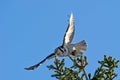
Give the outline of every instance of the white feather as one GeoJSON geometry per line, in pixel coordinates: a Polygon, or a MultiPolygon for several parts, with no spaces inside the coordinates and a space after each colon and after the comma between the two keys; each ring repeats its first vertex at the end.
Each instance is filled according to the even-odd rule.
{"type": "Polygon", "coordinates": [[[72,12],[69,20],[69,24],[66,32],[64,38],[63,45],[69,45],[71,43],[74,36],[74,30],[75,32],[74,23],[74,18],[72,12]]]}

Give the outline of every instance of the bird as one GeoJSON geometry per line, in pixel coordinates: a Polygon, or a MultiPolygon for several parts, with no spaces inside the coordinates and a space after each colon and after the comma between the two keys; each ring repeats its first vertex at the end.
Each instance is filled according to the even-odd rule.
{"type": "Polygon", "coordinates": [[[73,44],[71,43],[73,39],[75,33],[75,29],[74,20],[73,13],[71,13],[69,20],[68,26],[66,32],[65,32],[62,45],[61,45],[54,50],[54,52],[49,55],[41,61],[38,63],[32,66],[25,68],[23,69],[29,70],[33,70],[37,68],[41,65],[48,60],[49,60],[56,57],[67,57],[67,56],[72,58],[73,59],[80,58],[82,55],[87,49],[87,44],[85,40],[83,40],[77,43],[73,44]]]}

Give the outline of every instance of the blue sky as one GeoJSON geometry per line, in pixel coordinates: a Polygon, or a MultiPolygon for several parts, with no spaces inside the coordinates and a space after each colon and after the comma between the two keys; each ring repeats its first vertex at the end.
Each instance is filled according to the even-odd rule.
{"type": "MultiPolygon", "coordinates": [[[[87,41],[88,45],[87,51],[83,54],[87,56],[89,64],[86,68],[86,69],[89,73],[93,73],[98,66],[97,62],[98,60],[102,60],[104,55],[112,56],[117,59],[120,59],[120,48],[119,50],[120,42],[120,0],[0,0],[0,55],[1,53],[0,60],[0,65],[1,63],[0,70],[0,79],[3,80],[56,80],[55,78],[51,78],[50,74],[53,74],[53,71],[49,71],[46,67],[48,65],[52,64],[54,60],[55,59],[52,59],[44,64],[34,71],[27,71],[22,68],[30,66],[38,62],[48,55],[53,52],[56,47],[62,44],[63,37],[67,27],[69,18],[71,12],[73,12],[75,20],[75,26],[76,30],[74,38],[73,43],[78,42],[83,39],[87,41]]],[[[120,67],[116,72],[120,75],[120,67]]],[[[69,61],[67,57],[66,60],[66,64],[68,64],[70,60],[69,61]]]]}

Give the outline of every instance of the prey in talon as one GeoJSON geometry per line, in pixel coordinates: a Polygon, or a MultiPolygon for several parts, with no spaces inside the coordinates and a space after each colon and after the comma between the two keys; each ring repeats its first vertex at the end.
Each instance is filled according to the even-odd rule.
{"type": "Polygon", "coordinates": [[[87,41],[83,40],[77,43],[73,44],[71,43],[73,39],[75,31],[74,18],[72,13],[71,13],[68,25],[66,32],[64,36],[62,45],[61,45],[55,49],[53,53],[49,55],[44,59],[38,63],[32,66],[25,68],[23,69],[29,70],[33,70],[37,68],[46,61],[51,59],[57,56],[60,57],[67,57],[68,56],[74,59],[76,58],[80,58],[82,55],[84,51],[85,53],[87,46],[86,42],[87,41]]]}

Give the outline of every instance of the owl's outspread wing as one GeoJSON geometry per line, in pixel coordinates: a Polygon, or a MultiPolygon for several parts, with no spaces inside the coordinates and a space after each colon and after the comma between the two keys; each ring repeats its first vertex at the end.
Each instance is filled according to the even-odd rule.
{"type": "Polygon", "coordinates": [[[46,61],[50,59],[55,57],[56,56],[55,53],[53,53],[49,55],[44,59],[38,63],[32,66],[31,66],[23,69],[29,70],[33,70],[40,66],[42,64],[46,61]]]}
{"type": "Polygon", "coordinates": [[[63,45],[67,46],[72,42],[74,35],[75,31],[74,22],[74,18],[72,12],[69,20],[69,22],[68,27],[64,36],[63,43],[63,45]]]}

